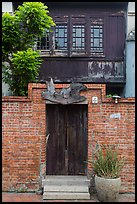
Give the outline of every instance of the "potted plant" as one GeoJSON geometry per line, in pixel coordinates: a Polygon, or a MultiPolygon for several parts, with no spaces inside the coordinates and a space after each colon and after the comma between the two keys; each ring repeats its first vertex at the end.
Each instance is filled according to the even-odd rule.
{"type": "Polygon", "coordinates": [[[118,156],[118,151],[114,145],[100,145],[98,149],[96,150],[92,163],[93,170],[95,174],[95,186],[97,193],[97,194],[99,201],[104,202],[117,202],[118,200],[119,191],[121,186],[120,170],[121,170],[124,164],[124,158],[119,155],[118,156]]]}

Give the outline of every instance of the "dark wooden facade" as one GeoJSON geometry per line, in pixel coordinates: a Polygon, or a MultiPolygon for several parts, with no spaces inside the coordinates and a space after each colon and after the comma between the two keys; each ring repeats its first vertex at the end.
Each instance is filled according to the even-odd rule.
{"type": "MultiPolygon", "coordinates": [[[[93,83],[91,82],[100,83],[115,83],[117,84],[126,82],[125,65],[125,49],[126,27],[126,16],[127,2],[96,2],[84,2],[86,3],[78,2],[63,2],[65,3],[57,2],[47,2],[50,13],[54,20],[57,26],[60,25],[65,27],[64,32],[66,32],[63,36],[67,35],[67,43],[64,36],[64,44],[66,47],[62,49],[57,49],[53,42],[55,37],[54,32],[50,34],[50,38],[48,46],[48,49],[41,51],[43,62],[41,67],[40,74],[39,78],[42,83],[48,80],[51,76],[56,84],[56,82],[62,83],[67,82],[86,82],[93,83]],[[78,36],[74,38],[74,26],[82,26],[81,31],[85,34],[81,34],[81,38],[83,38],[83,41],[81,41],[81,49],[77,50],[73,49],[74,45],[74,41],[78,40],[78,36]],[[95,30],[99,32],[97,42],[99,51],[92,50],[92,43],[91,38],[93,38],[92,31],[95,35],[95,30]]],[[[97,37],[95,36],[94,39],[94,44],[97,37]]]]}

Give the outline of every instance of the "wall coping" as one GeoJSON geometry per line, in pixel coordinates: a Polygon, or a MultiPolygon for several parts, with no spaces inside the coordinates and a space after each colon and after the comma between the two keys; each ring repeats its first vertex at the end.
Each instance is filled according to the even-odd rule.
{"type": "MultiPolygon", "coordinates": [[[[40,83],[29,83],[28,86],[28,97],[24,96],[2,96],[2,102],[31,102],[32,100],[32,93],[33,89],[46,89],[46,84],[40,83]]],[[[101,89],[102,104],[103,103],[114,103],[114,102],[112,98],[106,98],[106,84],[83,84],[89,89],[101,89]]],[[[119,99],[118,103],[135,103],[135,97],[131,97],[133,98],[123,98],[119,99]]],[[[64,88],[69,86],[69,84],[55,84],[55,88],[58,89],[64,88]]]]}

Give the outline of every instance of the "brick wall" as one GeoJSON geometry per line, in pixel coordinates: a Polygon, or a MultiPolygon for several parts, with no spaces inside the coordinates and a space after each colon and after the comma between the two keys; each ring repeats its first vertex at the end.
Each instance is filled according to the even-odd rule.
{"type": "Polygon", "coordinates": [[[36,189],[39,189],[40,183],[42,176],[43,169],[45,169],[45,101],[41,99],[41,91],[46,89],[44,85],[29,84],[29,90],[28,98],[24,97],[3,97],[2,110],[2,152],[3,164],[2,168],[3,174],[2,172],[3,180],[3,191],[13,191],[17,189],[20,191],[26,191],[24,190],[32,191],[36,189]]]}
{"type": "MultiPolygon", "coordinates": [[[[41,97],[41,92],[45,90],[47,86],[44,84],[29,84],[28,89],[28,97],[22,97],[6,96],[2,98],[2,185],[3,191],[37,191],[41,186],[41,181],[44,176],[46,168],[46,151],[45,153],[46,145],[46,117],[45,113],[46,109],[45,101],[41,97]]],[[[119,148],[120,154],[126,156],[126,163],[121,173],[122,183],[121,192],[134,192],[135,174],[135,157],[134,159],[135,151],[134,143],[135,137],[135,102],[134,98],[120,99],[118,104],[115,104],[111,98],[105,98],[106,90],[105,85],[97,84],[84,84],[88,87],[88,91],[81,92],[81,95],[85,95],[87,97],[88,105],[88,159],[92,158],[92,155],[97,143],[102,144],[118,144],[119,148]],[[97,95],[98,99],[98,104],[92,104],[92,97],[97,95]]],[[[69,85],[64,84],[56,84],[56,88],[60,89],[69,85]]],[[[92,170],[92,166],[88,165],[89,171],[92,170]]]]}

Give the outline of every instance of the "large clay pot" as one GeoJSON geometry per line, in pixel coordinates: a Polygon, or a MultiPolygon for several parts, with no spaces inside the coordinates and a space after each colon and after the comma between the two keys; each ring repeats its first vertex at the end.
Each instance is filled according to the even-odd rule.
{"type": "Polygon", "coordinates": [[[102,178],[104,177],[99,177],[95,175],[95,186],[97,193],[97,194],[99,201],[104,202],[118,202],[118,198],[119,192],[121,185],[121,178],[112,179],[102,178]]]}

